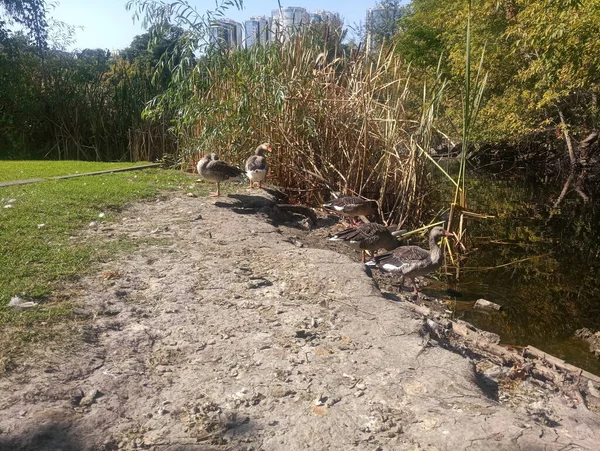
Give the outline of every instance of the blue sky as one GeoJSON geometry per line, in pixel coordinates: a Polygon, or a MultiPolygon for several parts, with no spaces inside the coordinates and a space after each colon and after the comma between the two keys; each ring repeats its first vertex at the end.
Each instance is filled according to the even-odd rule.
{"type": "MultiPolygon", "coordinates": [[[[82,26],[84,30],[77,30],[76,43],[69,49],[102,48],[113,50],[121,49],[128,46],[134,36],[144,32],[139,23],[132,23],[132,13],[125,10],[126,0],[59,0],[58,5],[49,13],[53,18],[76,26],[82,26]]],[[[301,6],[309,10],[322,9],[339,12],[348,26],[365,20],[366,10],[379,2],[375,0],[299,0],[290,2],[281,1],[282,6],[301,6]]],[[[244,10],[231,9],[225,16],[240,22],[254,15],[269,15],[271,10],[278,7],[277,0],[244,0],[244,10]]],[[[215,0],[188,0],[201,11],[214,8],[215,0]]]]}

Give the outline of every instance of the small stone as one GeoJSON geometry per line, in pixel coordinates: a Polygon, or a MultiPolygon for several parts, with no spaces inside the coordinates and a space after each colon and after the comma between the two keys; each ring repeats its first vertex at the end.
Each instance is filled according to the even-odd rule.
{"type": "Polygon", "coordinates": [[[600,398],[600,389],[599,391],[591,380],[588,380],[588,390],[591,395],[597,398],[600,398]]]}
{"type": "Polygon", "coordinates": [[[90,406],[98,395],[98,391],[97,389],[93,389],[87,395],[82,398],[79,404],[81,407],[85,407],[90,406]]]}
{"type": "Polygon", "coordinates": [[[100,218],[104,218],[105,217],[105,213],[101,212],[103,213],[101,213],[97,216],[100,218]]]}
{"type": "Polygon", "coordinates": [[[187,194],[188,197],[193,198],[199,197],[194,193],[190,192],[189,192],[187,194]]]}
{"type": "Polygon", "coordinates": [[[473,307],[474,309],[487,310],[491,310],[500,311],[503,307],[500,305],[484,299],[478,299],[475,303],[473,307]]]}
{"type": "Polygon", "coordinates": [[[89,227],[93,229],[97,229],[98,227],[98,222],[94,221],[92,221],[89,223],[89,227]]]}
{"type": "Polygon", "coordinates": [[[84,397],[84,393],[80,388],[76,388],[72,390],[71,389],[70,396],[71,402],[76,406],[80,404],[81,401],[84,397]]]}
{"type": "Polygon", "coordinates": [[[316,406],[320,406],[325,405],[328,400],[328,397],[327,397],[322,394],[321,394],[319,395],[318,395],[314,402],[315,407],[316,406]]]}
{"type": "Polygon", "coordinates": [[[37,306],[39,304],[38,303],[31,301],[26,301],[21,298],[18,296],[13,296],[10,301],[8,305],[12,307],[18,308],[25,309],[37,306]]]}

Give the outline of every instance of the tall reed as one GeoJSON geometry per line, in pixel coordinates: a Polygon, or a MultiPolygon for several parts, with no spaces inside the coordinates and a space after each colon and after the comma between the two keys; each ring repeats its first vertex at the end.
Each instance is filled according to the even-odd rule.
{"type": "Polygon", "coordinates": [[[286,189],[294,200],[310,204],[318,204],[329,198],[333,190],[379,200],[385,221],[417,224],[422,213],[427,180],[422,149],[428,149],[432,125],[443,84],[437,82],[421,96],[410,89],[410,69],[390,48],[375,55],[343,54],[340,47],[324,48],[322,36],[307,33],[279,44],[233,52],[222,50],[208,54],[194,70],[193,87],[185,116],[180,118],[180,130],[184,143],[181,160],[193,163],[201,153],[216,151],[224,158],[241,165],[259,142],[269,140],[276,150],[271,157],[273,182],[286,189]]]}

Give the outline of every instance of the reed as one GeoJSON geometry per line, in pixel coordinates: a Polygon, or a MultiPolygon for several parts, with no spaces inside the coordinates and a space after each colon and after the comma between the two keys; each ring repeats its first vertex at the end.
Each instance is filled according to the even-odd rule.
{"type": "Polygon", "coordinates": [[[206,56],[195,72],[191,100],[180,130],[184,142],[181,159],[189,168],[204,152],[216,151],[225,159],[241,165],[259,142],[270,141],[276,150],[270,158],[272,165],[272,182],[284,188],[295,201],[315,205],[327,200],[333,191],[379,200],[385,222],[416,224],[421,217],[427,183],[425,149],[429,148],[434,118],[444,84],[438,79],[419,96],[410,87],[410,68],[392,51],[382,49],[378,55],[344,54],[341,47],[323,48],[323,36],[307,33],[280,44],[234,52],[218,50],[206,56]]]}
{"type": "MultiPolygon", "coordinates": [[[[485,46],[482,52],[475,78],[472,81],[471,68],[471,0],[468,1],[465,55],[465,70],[463,104],[462,133],[462,147],[460,157],[459,173],[455,183],[454,199],[451,205],[447,228],[455,234],[460,244],[463,240],[466,230],[466,218],[471,217],[486,217],[481,215],[467,211],[466,168],[467,159],[470,146],[471,130],[479,111],[488,75],[483,70],[483,64],[485,52],[485,46]]],[[[460,266],[457,261],[448,242],[446,242],[447,253],[456,268],[456,280],[460,278],[460,266]]]]}
{"type": "Polygon", "coordinates": [[[128,5],[149,20],[157,17],[178,24],[185,21],[188,31],[180,42],[179,64],[163,63],[174,74],[169,89],[155,98],[146,108],[146,117],[156,118],[168,111],[174,111],[173,129],[179,138],[180,145],[176,160],[184,169],[193,170],[196,161],[206,152],[215,152],[229,162],[242,165],[259,142],[270,141],[275,150],[269,157],[272,171],[270,181],[287,191],[292,201],[316,205],[328,200],[334,191],[378,200],[385,223],[418,225],[425,212],[425,200],[429,182],[428,170],[431,166],[427,157],[434,123],[445,84],[439,75],[429,83],[422,85],[412,79],[410,66],[389,46],[382,46],[376,55],[346,48],[341,44],[342,36],[326,26],[309,28],[306,32],[273,44],[235,51],[210,44],[206,39],[206,32],[219,11],[200,14],[183,0],[177,0],[171,5],[157,0],[132,0],[128,5]],[[202,54],[197,60],[190,56],[202,54]]]}

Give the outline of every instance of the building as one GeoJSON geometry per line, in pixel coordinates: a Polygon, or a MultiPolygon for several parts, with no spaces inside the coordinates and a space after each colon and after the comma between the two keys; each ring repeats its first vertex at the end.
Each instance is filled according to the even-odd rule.
{"type": "Polygon", "coordinates": [[[243,34],[243,28],[241,24],[229,19],[220,19],[212,22],[210,26],[209,37],[209,41],[211,45],[225,46],[231,49],[241,49],[243,44],[242,38],[243,34]]]}
{"type": "Polygon", "coordinates": [[[231,49],[249,48],[255,45],[263,45],[269,42],[283,41],[297,33],[312,23],[326,23],[335,28],[341,28],[343,24],[338,13],[324,10],[317,10],[310,13],[304,7],[286,7],[272,10],[271,17],[261,16],[255,16],[245,21],[243,25],[230,19],[223,19],[215,20],[210,27],[209,36],[210,45],[225,45],[231,49]],[[245,38],[241,39],[244,33],[245,38]]]}
{"type": "Polygon", "coordinates": [[[271,33],[272,39],[277,39],[281,41],[294,35],[310,23],[310,16],[306,9],[302,7],[284,7],[284,8],[272,10],[271,16],[272,20],[271,33]]]}
{"type": "Polygon", "coordinates": [[[342,21],[339,15],[339,13],[330,11],[320,10],[316,10],[309,13],[310,19],[310,23],[328,23],[335,27],[342,25],[342,21]]]}
{"type": "Polygon", "coordinates": [[[271,29],[270,18],[263,16],[258,16],[256,17],[251,17],[249,20],[245,21],[245,45],[247,49],[257,44],[263,45],[271,40],[271,29]]]}
{"type": "Polygon", "coordinates": [[[405,9],[400,6],[379,4],[367,10],[366,17],[366,48],[367,52],[373,50],[377,49],[384,39],[388,39],[393,36],[397,29],[397,21],[403,16],[405,9]]]}

